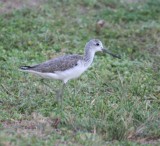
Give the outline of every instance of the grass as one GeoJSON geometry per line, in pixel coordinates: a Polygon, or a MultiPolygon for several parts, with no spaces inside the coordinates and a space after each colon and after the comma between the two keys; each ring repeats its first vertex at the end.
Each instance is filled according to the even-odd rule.
{"type": "MultiPolygon", "coordinates": [[[[0,76],[1,74],[0,83],[0,145],[36,145],[112,145],[121,146],[128,145],[136,146],[148,144],[149,145],[160,145],[160,131],[160,48],[160,17],[159,0],[135,1],[124,0],[118,2],[115,0],[99,1],[93,0],[77,2],[72,0],[54,1],[50,0],[44,3],[43,1],[35,7],[18,9],[7,12],[0,15],[0,26],[1,30],[0,37],[0,76]],[[18,71],[19,66],[25,65],[36,64],[49,59],[63,54],[78,53],[82,54],[85,43],[92,38],[98,38],[114,53],[121,54],[122,59],[116,59],[107,55],[97,54],[91,68],[77,80],[73,80],[69,82],[65,91],[63,105],[63,112],[55,100],[55,96],[50,89],[41,83],[39,78],[31,75],[22,73],[18,71]],[[105,23],[102,27],[96,22],[102,19],[105,23]]],[[[52,81],[46,81],[53,87],[60,87],[60,82],[54,80],[52,81]]]]}

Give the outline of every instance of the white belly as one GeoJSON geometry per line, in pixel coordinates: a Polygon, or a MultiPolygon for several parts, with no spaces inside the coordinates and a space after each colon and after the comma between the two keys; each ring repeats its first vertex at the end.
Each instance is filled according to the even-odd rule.
{"type": "Polygon", "coordinates": [[[87,70],[87,68],[83,66],[77,66],[73,68],[65,71],[60,72],[62,71],[59,71],[55,73],[57,75],[59,79],[64,81],[65,83],[69,80],[71,79],[78,78],[83,72],[87,70]]]}

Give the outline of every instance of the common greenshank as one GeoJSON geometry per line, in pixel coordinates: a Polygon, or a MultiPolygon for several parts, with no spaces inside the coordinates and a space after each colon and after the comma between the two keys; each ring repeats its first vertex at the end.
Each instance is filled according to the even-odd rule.
{"type": "Polygon", "coordinates": [[[80,75],[88,69],[93,61],[95,53],[99,51],[101,51],[109,54],[113,56],[113,57],[120,58],[118,55],[113,54],[108,50],[104,48],[101,41],[97,39],[93,39],[86,43],[83,56],[81,55],[76,54],[70,55],[66,55],[56,58],[52,59],[37,65],[29,66],[24,66],[20,67],[20,70],[23,71],[35,74],[41,76],[42,78],[57,79],[63,81],[63,83],[62,87],[57,93],[57,98],[60,99],[62,98],[63,91],[66,84],[69,80],[79,77],[80,75]]]}

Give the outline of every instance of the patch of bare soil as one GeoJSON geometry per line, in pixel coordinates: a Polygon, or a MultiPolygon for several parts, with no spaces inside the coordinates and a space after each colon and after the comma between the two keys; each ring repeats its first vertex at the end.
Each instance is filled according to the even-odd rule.
{"type": "Polygon", "coordinates": [[[130,133],[129,137],[128,135],[128,140],[131,141],[136,142],[142,144],[150,144],[155,145],[160,144],[160,136],[158,135],[156,136],[155,134],[154,136],[150,135],[146,136],[148,135],[144,135],[144,131],[143,131],[146,127],[144,125],[140,127],[139,126],[138,130],[134,131],[136,132],[130,133]]]}
{"type": "MultiPolygon", "coordinates": [[[[146,121],[146,122],[138,127],[137,128],[135,131],[131,132],[128,136],[128,140],[136,142],[142,144],[160,145],[160,136],[157,131],[153,132],[154,133],[158,133],[156,134],[152,134],[150,133],[149,135],[149,131],[152,129],[153,131],[153,126],[154,128],[156,124],[160,122],[160,113],[156,114],[158,115],[151,115],[146,121]]],[[[160,129],[160,125],[158,125],[157,130],[160,129]]]]}
{"type": "Polygon", "coordinates": [[[45,138],[50,134],[54,132],[56,132],[58,134],[60,131],[57,130],[57,127],[60,122],[60,119],[56,118],[57,119],[52,119],[48,118],[36,113],[33,113],[31,119],[27,120],[23,120],[13,121],[14,122],[8,121],[2,122],[2,126],[5,131],[9,134],[15,133],[20,135],[27,136],[33,136],[33,135],[37,137],[45,138]]]}
{"type": "Polygon", "coordinates": [[[128,140],[142,144],[152,144],[153,145],[160,144],[160,137],[133,137],[128,140]]]}
{"type": "MultiPolygon", "coordinates": [[[[44,139],[48,137],[51,133],[61,134],[62,132],[62,131],[57,129],[58,126],[60,122],[60,118],[50,119],[52,118],[44,117],[37,113],[32,113],[32,115],[30,119],[26,120],[8,121],[6,121],[2,122],[2,128],[7,134],[12,135],[13,133],[18,135],[21,136],[21,135],[25,137],[32,136],[34,136],[39,137],[44,139]]],[[[128,136],[128,140],[131,141],[142,144],[147,144],[156,145],[160,144],[160,136],[142,136],[143,130],[145,129],[145,125],[142,126],[141,126],[134,132],[129,134],[128,136]]]]}
{"type": "Polygon", "coordinates": [[[44,0],[0,0],[0,14],[7,13],[9,13],[13,11],[14,10],[23,9],[21,8],[29,7],[27,8],[37,7],[41,5],[43,1],[44,0]]]}

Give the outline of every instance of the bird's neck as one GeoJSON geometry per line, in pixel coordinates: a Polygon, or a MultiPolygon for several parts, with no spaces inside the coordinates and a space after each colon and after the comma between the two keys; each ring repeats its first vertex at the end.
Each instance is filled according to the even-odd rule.
{"type": "Polygon", "coordinates": [[[84,59],[85,65],[89,66],[93,61],[95,53],[95,52],[90,49],[91,48],[86,48],[88,49],[85,49],[84,55],[84,59]]]}

